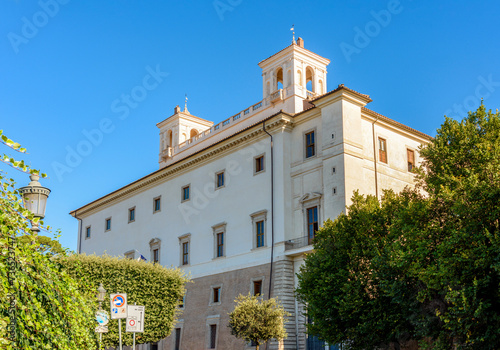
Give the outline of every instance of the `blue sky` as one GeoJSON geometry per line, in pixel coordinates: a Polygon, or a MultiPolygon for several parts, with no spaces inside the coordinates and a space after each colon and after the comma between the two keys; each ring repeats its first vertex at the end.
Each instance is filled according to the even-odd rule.
{"type": "MultiPolygon", "coordinates": [[[[257,63],[289,45],[291,41],[290,26],[295,23],[296,34],[305,40],[306,48],[332,61],[328,68],[328,91],[342,83],[355,90],[370,95],[373,101],[366,107],[433,136],[446,114],[461,120],[465,110],[476,109],[482,96],[487,107],[494,110],[500,107],[500,54],[498,18],[500,3],[493,1],[419,1],[415,0],[365,1],[269,1],[251,0],[150,1],[1,0],[0,8],[0,129],[27,148],[30,154],[25,157],[29,164],[49,174],[49,178],[41,182],[52,190],[46,214],[46,224],[62,229],[61,244],[76,250],[77,222],[69,212],[157,169],[159,142],[156,124],[172,114],[175,105],[182,105],[187,92],[190,113],[217,123],[262,99],[261,73],[257,63]],[[148,89],[141,89],[148,74],[154,77],[146,82],[148,89]],[[138,99],[125,101],[133,91],[138,99]]],[[[2,167],[23,186],[29,181],[27,176],[12,169],[2,167]]]]}

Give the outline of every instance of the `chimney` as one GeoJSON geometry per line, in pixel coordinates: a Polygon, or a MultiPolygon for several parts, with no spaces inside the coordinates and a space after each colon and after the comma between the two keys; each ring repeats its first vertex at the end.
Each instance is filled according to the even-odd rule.
{"type": "Polygon", "coordinates": [[[181,110],[178,104],[174,109],[174,114],[177,114],[181,112],[181,110]]]}
{"type": "Polygon", "coordinates": [[[304,48],[304,41],[300,36],[297,41],[297,45],[300,47],[304,48]]]}

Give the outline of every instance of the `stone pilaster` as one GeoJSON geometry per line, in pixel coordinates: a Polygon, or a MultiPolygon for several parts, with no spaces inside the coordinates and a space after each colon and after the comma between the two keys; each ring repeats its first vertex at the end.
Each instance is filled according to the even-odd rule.
{"type": "Polygon", "coordinates": [[[296,316],[294,288],[294,271],[293,260],[284,257],[274,263],[273,282],[274,280],[274,291],[272,297],[276,297],[278,300],[289,314],[288,321],[285,326],[288,336],[280,345],[278,342],[271,342],[268,350],[297,350],[296,316]]]}

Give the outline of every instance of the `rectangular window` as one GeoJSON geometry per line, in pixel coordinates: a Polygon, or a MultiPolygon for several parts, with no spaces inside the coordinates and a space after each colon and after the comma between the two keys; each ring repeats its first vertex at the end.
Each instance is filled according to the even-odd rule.
{"type": "Polygon", "coordinates": [[[111,218],[107,218],[105,221],[105,231],[110,231],[111,229],[111,218]]]}
{"type": "Polygon", "coordinates": [[[412,172],[415,166],[415,162],[414,151],[412,150],[407,149],[407,153],[408,171],[411,172],[412,172]]]}
{"type": "Polygon", "coordinates": [[[258,173],[264,170],[264,156],[259,156],[255,158],[255,173],[258,173]]]}
{"type": "Polygon", "coordinates": [[[220,287],[217,287],[213,288],[213,303],[219,303],[220,301],[220,292],[221,288],[220,287]]]}
{"type": "Polygon", "coordinates": [[[190,199],[190,186],[188,185],[183,187],[182,188],[182,201],[186,201],[190,199]]]}
{"type": "Polygon", "coordinates": [[[378,138],[379,146],[379,161],[385,163],[387,163],[387,157],[386,140],[381,138],[378,138]]]}
{"type": "Polygon", "coordinates": [[[158,263],[159,261],[159,249],[154,249],[153,252],[153,261],[154,263],[158,263]]]}
{"type": "Polygon", "coordinates": [[[86,227],[86,237],[87,239],[91,237],[91,226],[87,226],[89,227],[86,227]]]}
{"type": "Polygon", "coordinates": [[[189,264],[189,242],[186,242],[182,243],[182,264],[185,265],[189,264]]]}
{"type": "Polygon", "coordinates": [[[224,178],[224,172],[221,172],[216,174],[216,188],[219,188],[224,187],[225,183],[224,178]]]}
{"type": "Polygon", "coordinates": [[[210,325],[210,344],[209,348],[211,349],[215,349],[216,347],[216,339],[217,325],[213,324],[214,325],[210,325]]]}
{"type": "Polygon", "coordinates": [[[315,233],[318,229],[318,211],[317,207],[307,208],[307,221],[308,241],[308,245],[312,244],[313,238],[314,240],[315,233]]]}
{"type": "Polygon", "coordinates": [[[158,198],[154,198],[154,204],[153,202],[154,212],[159,212],[161,209],[161,197],[156,197],[158,198]]]}
{"type": "Polygon", "coordinates": [[[264,245],[264,221],[259,221],[257,222],[256,223],[256,240],[257,238],[256,245],[258,247],[263,247],[264,245]]]}
{"type": "Polygon", "coordinates": [[[316,132],[312,131],[306,134],[305,133],[306,153],[306,158],[313,157],[315,154],[315,133],[316,132]]]}
{"type": "Polygon", "coordinates": [[[130,208],[129,210],[128,221],[130,222],[134,222],[135,220],[135,208],[130,208]]]}
{"type": "Polygon", "coordinates": [[[224,233],[222,232],[218,233],[217,234],[217,240],[216,255],[217,257],[221,257],[224,256],[224,233]]]}
{"type": "Polygon", "coordinates": [[[176,328],[175,331],[175,350],[179,350],[180,348],[181,332],[181,328],[176,328]]]}
{"type": "Polygon", "coordinates": [[[260,280],[258,280],[253,282],[253,293],[256,297],[257,296],[262,294],[262,281],[260,280]]]}

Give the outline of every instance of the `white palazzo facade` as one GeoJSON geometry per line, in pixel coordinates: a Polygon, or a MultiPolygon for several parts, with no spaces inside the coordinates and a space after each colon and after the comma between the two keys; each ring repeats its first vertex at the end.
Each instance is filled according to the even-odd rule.
{"type": "Polygon", "coordinates": [[[269,349],[307,349],[307,338],[302,306],[295,299],[296,276],[306,253],[311,252],[314,232],[324,220],[337,217],[349,205],[353,191],[381,196],[383,189],[400,190],[415,183],[412,168],[420,163],[418,147],[430,140],[429,136],[366,108],[371,98],[341,85],[327,93],[327,66],[330,61],[306,49],[301,38],[296,42],[260,63],[263,80],[263,100],[217,124],[193,115],[176,107],[173,115],[159,123],[159,170],[71,212],[80,221],[78,247],[79,252],[116,255],[138,258],[140,254],[167,267],[179,267],[189,273],[193,281],[187,287],[182,313],[171,335],[149,348],[154,349],[253,349],[252,345],[231,336],[228,326],[228,314],[235,306],[234,300],[238,294],[259,293],[265,297],[278,297],[291,316],[287,325],[288,338],[281,343],[271,343],[269,349]]]}

